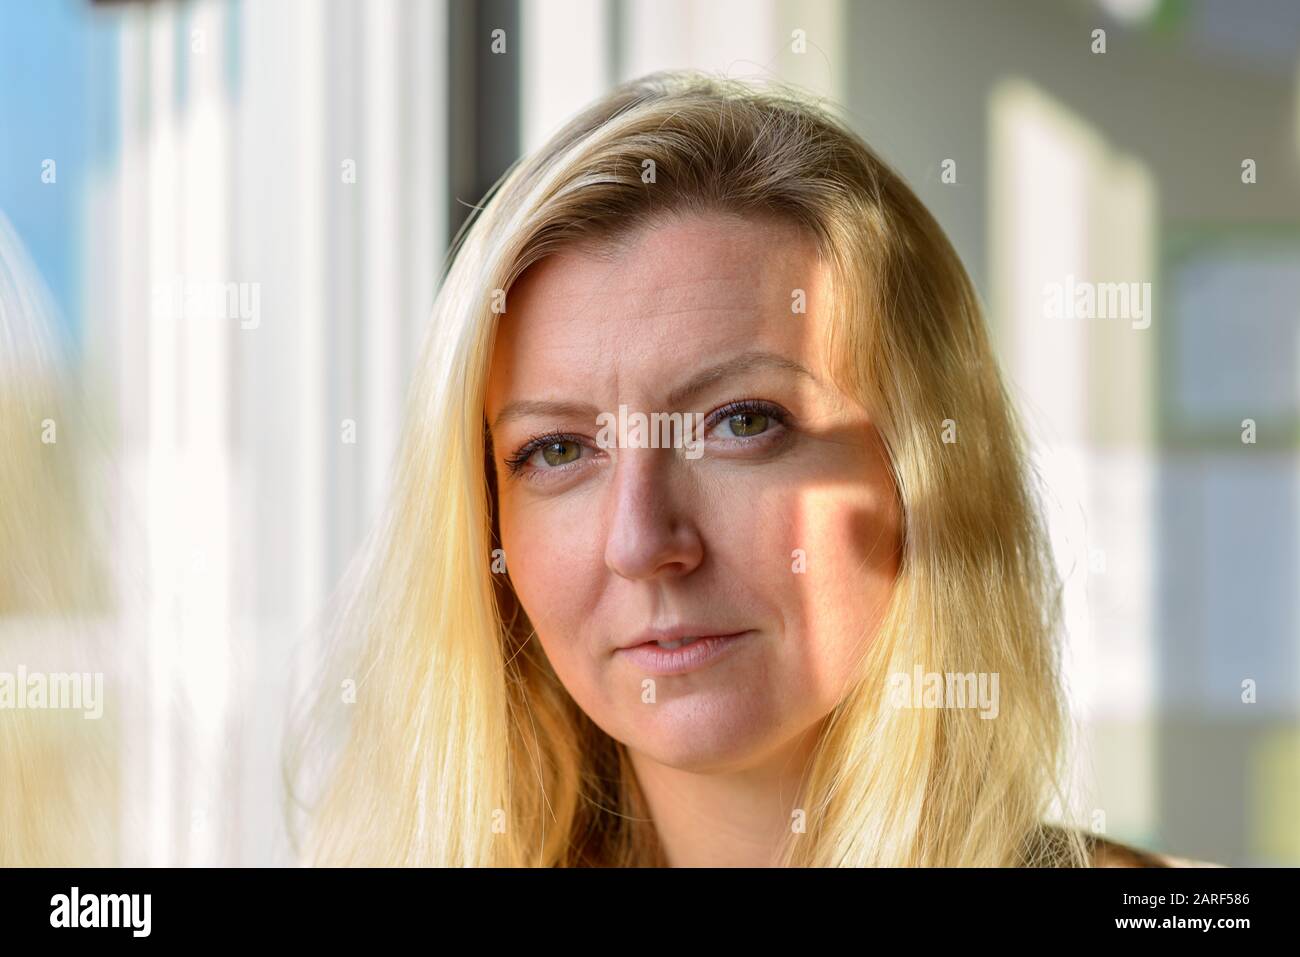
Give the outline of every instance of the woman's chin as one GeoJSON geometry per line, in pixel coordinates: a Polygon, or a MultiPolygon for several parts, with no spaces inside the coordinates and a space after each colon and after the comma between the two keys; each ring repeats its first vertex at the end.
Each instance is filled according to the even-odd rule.
{"type": "Polygon", "coordinates": [[[628,748],[659,764],[680,770],[701,773],[739,770],[755,762],[775,744],[779,736],[769,729],[768,722],[759,720],[736,709],[677,709],[669,705],[657,716],[652,726],[641,726],[628,740],[628,748]]]}

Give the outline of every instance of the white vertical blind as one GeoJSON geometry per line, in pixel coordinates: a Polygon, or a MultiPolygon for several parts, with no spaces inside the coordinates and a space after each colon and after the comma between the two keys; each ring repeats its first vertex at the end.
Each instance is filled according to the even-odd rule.
{"type": "Polygon", "coordinates": [[[1151,248],[1154,213],[1150,181],[1141,166],[1117,153],[1086,124],[1026,81],[1009,81],[995,90],[990,109],[991,170],[990,195],[994,315],[1017,404],[1026,414],[1035,460],[1049,492],[1048,519],[1065,587],[1064,606],[1072,710],[1091,737],[1102,727],[1126,727],[1124,752],[1110,769],[1092,767],[1092,740],[1081,741],[1075,788],[1105,814],[1109,833],[1143,834],[1151,827],[1156,763],[1145,720],[1154,707],[1154,533],[1152,407],[1149,391],[1150,330],[1133,329],[1130,320],[1050,317],[1045,305],[1049,284],[1152,281],[1155,273],[1151,248]],[[1093,773],[1099,773],[1100,789],[1093,792],[1093,773]]]}
{"type": "Polygon", "coordinates": [[[608,76],[610,31],[610,0],[522,0],[520,8],[521,38],[522,147],[526,153],[537,149],[571,116],[607,90],[613,77],[608,76]]]}
{"type": "Polygon", "coordinates": [[[426,322],[446,242],[446,3],[415,0],[332,6],[311,0],[234,5],[204,0],[191,5],[149,4],[119,13],[121,154],[92,197],[94,242],[105,260],[87,272],[97,360],[114,370],[121,480],[118,534],[122,699],[119,863],[142,865],[268,864],[289,862],[279,786],[283,719],[305,676],[289,667],[310,665],[322,603],[386,493],[415,339],[426,322]],[[234,284],[232,307],[214,314],[185,296],[206,283],[234,284]],[[343,417],[356,419],[356,445],[344,443],[343,417]],[[356,161],[356,183],[344,182],[343,162],[356,161]]]}

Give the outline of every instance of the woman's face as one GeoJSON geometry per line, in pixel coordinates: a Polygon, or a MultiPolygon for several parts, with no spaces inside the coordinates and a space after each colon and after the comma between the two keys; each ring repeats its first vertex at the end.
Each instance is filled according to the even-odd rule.
{"type": "Polygon", "coordinates": [[[531,267],[511,289],[494,346],[486,405],[497,478],[499,518],[507,575],[550,661],[572,697],[600,728],[640,755],[681,770],[732,770],[755,766],[816,724],[834,708],[883,611],[897,572],[901,520],[887,460],[870,418],[831,386],[823,343],[828,277],[807,234],[783,221],[691,215],[640,232],[611,260],[566,250],[531,267]],[[600,431],[622,407],[626,413],[703,413],[702,433],[670,432],[679,448],[630,432],[600,431]],[[702,640],[675,651],[625,647],[682,625],[688,634],[737,637],[702,640]]]}

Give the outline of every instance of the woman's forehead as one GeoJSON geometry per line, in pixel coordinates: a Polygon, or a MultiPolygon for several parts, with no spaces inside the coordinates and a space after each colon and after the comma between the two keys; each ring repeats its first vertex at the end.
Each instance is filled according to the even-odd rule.
{"type": "Polygon", "coordinates": [[[691,218],[659,225],[628,241],[614,258],[597,257],[572,249],[548,257],[527,270],[509,293],[493,350],[492,377],[496,386],[553,384],[570,371],[580,374],[616,365],[656,367],[660,373],[694,358],[704,360],[724,358],[723,352],[762,348],[796,357],[810,358],[810,349],[820,337],[812,333],[824,310],[826,275],[811,238],[795,227],[781,222],[691,218]]]}

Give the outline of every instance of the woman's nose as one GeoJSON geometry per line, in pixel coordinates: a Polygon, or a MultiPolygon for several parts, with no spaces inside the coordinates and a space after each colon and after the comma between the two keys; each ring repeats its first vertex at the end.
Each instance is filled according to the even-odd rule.
{"type": "Polygon", "coordinates": [[[607,567],[622,577],[633,580],[690,574],[703,559],[703,545],[696,519],[696,494],[688,485],[689,477],[676,473],[691,466],[674,449],[624,448],[618,450],[609,492],[607,534],[605,553],[607,567]]]}

